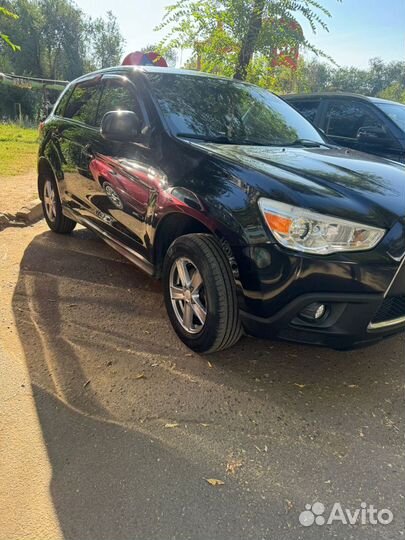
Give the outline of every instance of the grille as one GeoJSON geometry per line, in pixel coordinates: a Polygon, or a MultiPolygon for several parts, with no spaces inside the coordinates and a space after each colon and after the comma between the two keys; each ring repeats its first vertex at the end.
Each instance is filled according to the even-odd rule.
{"type": "Polygon", "coordinates": [[[379,323],[383,322],[397,319],[405,316],[405,296],[395,296],[391,297],[387,297],[383,302],[372,323],[379,323]]]}

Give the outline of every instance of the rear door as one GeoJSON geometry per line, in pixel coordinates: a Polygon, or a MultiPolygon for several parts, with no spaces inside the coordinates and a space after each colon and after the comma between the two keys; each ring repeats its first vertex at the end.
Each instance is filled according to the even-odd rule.
{"type": "Polygon", "coordinates": [[[325,105],[324,130],[327,136],[338,145],[348,147],[360,151],[391,159],[397,159],[401,149],[397,141],[392,134],[383,117],[374,107],[367,103],[353,99],[328,99],[325,105]],[[373,139],[365,140],[362,136],[363,131],[373,131],[380,134],[373,139]]]}
{"type": "Polygon", "coordinates": [[[98,106],[101,95],[101,76],[93,76],[76,84],[63,111],[63,119],[59,122],[56,130],[52,135],[54,143],[58,150],[63,178],[61,183],[63,203],[76,213],[82,215],[92,215],[91,204],[88,197],[91,180],[88,166],[87,151],[99,138],[99,134],[95,124],[98,106]]]}

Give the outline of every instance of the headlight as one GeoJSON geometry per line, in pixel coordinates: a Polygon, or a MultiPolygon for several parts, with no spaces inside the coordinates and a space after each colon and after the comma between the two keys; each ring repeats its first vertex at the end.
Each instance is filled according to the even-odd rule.
{"type": "Polygon", "coordinates": [[[372,227],[317,213],[304,209],[264,198],[260,198],[258,203],[266,222],[277,241],[285,247],[298,251],[326,255],[338,252],[370,250],[376,246],[383,237],[386,231],[382,229],[372,227]]]}

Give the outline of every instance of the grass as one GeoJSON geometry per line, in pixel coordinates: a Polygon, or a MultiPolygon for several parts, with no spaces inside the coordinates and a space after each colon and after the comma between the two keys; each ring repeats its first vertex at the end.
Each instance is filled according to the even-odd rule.
{"type": "Polygon", "coordinates": [[[29,128],[23,128],[16,125],[0,125],[0,177],[22,175],[30,171],[35,168],[38,149],[38,130],[29,128]]]}

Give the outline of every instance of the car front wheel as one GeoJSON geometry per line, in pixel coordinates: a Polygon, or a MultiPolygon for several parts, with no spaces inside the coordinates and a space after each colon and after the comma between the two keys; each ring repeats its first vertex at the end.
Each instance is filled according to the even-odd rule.
{"type": "Polygon", "coordinates": [[[236,296],[234,280],[229,263],[221,247],[213,236],[206,234],[191,234],[177,238],[170,247],[164,260],[163,275],[164,291],[166,307],[170,320],[175,331],[182,341],[191,349],[200,353],[209,353],[230,347],[238,341],[242,333],[236,296]]]}

